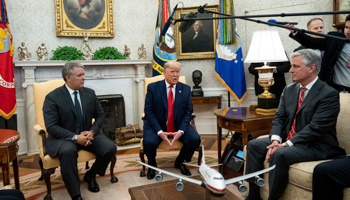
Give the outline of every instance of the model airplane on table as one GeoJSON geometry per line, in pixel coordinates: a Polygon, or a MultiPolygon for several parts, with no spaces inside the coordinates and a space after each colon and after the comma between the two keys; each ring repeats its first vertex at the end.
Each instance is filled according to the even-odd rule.
{"type": "Polygon", "coordinates": [[[202,146],[203,152],[202,162],[200,166],[191,164],[185,163],[184,164],[191,166],[199,167],[199,173],[202,180],[197,180],[192,178],[180,175],[164,170],[152,166],[139,161],[138,162],[143,165],[147,167],[155,170],[159,172],[155,177],[157,182],[161,182],[163,179],[162,173],[167,174],[174,177],[179,178],[179,182],[176,183],[176,189],[181,192],[184,188],[183,180],[199,185],[207,189],[215,195],[224,195],[226,191],[226,185],[232,184],[238,182],[238,189],[241,193],[245,193],[247,191],[247,187],[242,183],[243,180],[255,177],[255,182],[258,186],[263,187],[264,185],[264,180],[257,175],[259,175],[267,172],[274,169],[275,165],[269,168],[265,169],[252,173],[237,177],[226,180],[223,177],[221,173],[211,167],[219,165],[214,165],[208,166],[205,162],[204,150],[204,146],[202,146]]]}

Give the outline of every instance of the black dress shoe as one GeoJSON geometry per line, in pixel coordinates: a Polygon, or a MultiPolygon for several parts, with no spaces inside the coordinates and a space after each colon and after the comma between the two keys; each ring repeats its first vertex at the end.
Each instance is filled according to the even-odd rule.
{"type": "Polygon", "coordinates": [[[179,162],[175,162],[174,166],[176,167],[174,168],[179,168],[182,174],[187,176],[191,176],[191,174],[189,170],[187,169],[186,165],[183,165],[185,164],[179,162]]]}
{"type": "Polygon", "coordinates": [[[151,180],[152,179],[155,177],[155,170],[150,168],[149,167],[147,174],[147,179],[151,180]]]}
{"type": "Polygon", "coordinates": [[[71,199],[74,200],[84,200],[84,198],[83,198],[79,195],[76,196],[71,199]]]}
{"type": "Polygon", "coordinates": [[[84,181],[88,183],[88,187],[89,191],[94,192],[98,192],[100,191],[99,186],[96,181],[95,176],[94,174],[93,176],[91,175],[87,172],[84,176],[84,181]]]}

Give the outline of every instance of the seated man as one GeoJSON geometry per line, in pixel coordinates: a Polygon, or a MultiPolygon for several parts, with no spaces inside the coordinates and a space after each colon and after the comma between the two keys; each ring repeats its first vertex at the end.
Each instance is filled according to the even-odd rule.
{"type": "Polygon", "coordinates": [[[350,187],[350,158],[348,155],[347,157],[326,162],[318,164],[314,169],[313,176],[312,190],[313,194],[313,200],[327,199],[338,200],[343,200],[343,190],[348,187],[350,187]]]}
{"type": "MultiPolygon", "coordinates": [[[[148,159],[148,164],[156,167],[156,152],[157,148],[162,141],[166,141],[170,147],[177,140],[182,142],[183,146],[175,162],[175,167],[180,169],[182,174],[190,176],[190,172],[183,163],[185,161],[190,162],[195,150],[199,147],[201,141],[200,137],[190,124],[191,119],[191,115],[193,111],[191,97],[191,90],[189,86],[180,82],[178,82],[182,65],[177,62],[169,62],[164,65],[164,73],[165,79],[148,85],[144,111],[146,119],[144,123],[143,144],[145,153],[148,159]],[[169,141],[168,136],[173,138],[172,142],[169,141]]],[[[155,176],[155,171],[152,169],[148,169],[147,176],[148,179],[153,179],[155,176]]]]}
{"type": "MultiPolygon", "coordinates": [[[[246,174],[248,174],[262,169],[266,159],[270,166],[276,165],[275,169],[269,172],[269,200],[278,199],[281,197],[288,182],[288,176],[289,166],[295,163],[309,161],[333,158],[340,155],[344,155],[345,151],[338,146],[338,142],[336,136],[336,123],[338,114],[340,110],[339,95],[337,91],[319,79],[318,75],[321,65],[321,61],[320,52],[312,49],[305,49],[293,53],[291,56],[292,59],[290,72],[292,76],[294,83],[290,85],[286,86],[282,94],[279,106],[274,118],[269,138],[266,138],[250,141],[247,146],[246,169],[246,174]]],[[[259,187],[254,182],[254,178],[248,179],[250,191],[247,199],[261,199],[259,187]]]]}
{"type": "Polygon", "coordinates": [[[104,176],[107,167],[112,158],[116,153],[116,147],[115,143],[108,139],[100,130],[104,116],[102,108],[94,90],[84,87],[85,76],[84,71],[84,66],[77,62],[67,62],[64,66],[62,72],[62,76],[65,81],[64,85],[52,91],[46,96],[43,107],[43,112],[45,124],[48,134],[48,136],[44,144],[47,152],[50,157],[54,157],[59,156],[62,177],[66,187],[72,199],[82,199],[80,191],[80,182],[77,165],[78,151],[85,150],[96,154],[96,160],[89,171],[86,172],[84,179],[88,184],[88,189],[92,192],[98,192],[100,190],[95,178],[96,174],[104,176]],[[92,125],[92,118],[96,119],[92,125]]]}

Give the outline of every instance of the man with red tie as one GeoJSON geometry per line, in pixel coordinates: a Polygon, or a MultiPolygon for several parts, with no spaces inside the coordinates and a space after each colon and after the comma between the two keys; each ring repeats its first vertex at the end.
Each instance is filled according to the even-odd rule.
{"type": "MultiPolygon", "coordinates": [[[[175,161],[175,167],[180,169],[181,173],[190,177],[191,173],[183,163],[185,161],[190,162],[195,150],[197,149],[200,144],[200,137],[190,124],[192,114],[193,110],[191,98],[191,88],[187,85],[179,82],[180,73],[182,65],[178,62],[171,61],[164,64],[164,75],[165,79],[148,85],[144,108],[145,116],[143,139],[143,144],[145,153],[148,159],[148,164],[157,167],[156,158],[156,152],[157,148],[162,141],[166,141],[170,147],[177,140],[182,141],[183,145],[178,156],[175,161]],[[174,138],[170,143],[169,137],[174,138]]],[[[155,171],[152,169],[148,169],[147,176],[148,179],[153,179],[155,176],[155,171]]]]}
{"type": "MultiPolygon", "coordinates": [[[[328,159],[345,155],[345,151],[338,146],[338,142],[336,136],[336,124],[337,118],[340,108],[339,99],[339,95],[337,91],[318,78],[318,74],[321,66],[321,56],[319,51],[308,49],[303,49],[292,54],[291,67],[289,71],[292,75],[294,83],[290,85],[286,86],[282,94],[279,106],[275,115],[270,133],[270,137],[250,141],[247,146],[246,169],[246,174],[254,172],[263,168],[263,164],[266,159],[270,166],[276,165],[275,169],[269,172],[269,200],[280,199],[288,182],[288,176],[289,166],[295,163],[315,160],[328,159]]],[[[248,179],[249,185],[249,194],[247,199],[261,199],[259,187],[255,184],[254,179],[248,179]]]]}

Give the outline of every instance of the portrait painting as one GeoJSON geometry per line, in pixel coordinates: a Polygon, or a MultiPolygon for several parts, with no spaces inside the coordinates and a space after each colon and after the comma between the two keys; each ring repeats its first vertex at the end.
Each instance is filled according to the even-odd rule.
{"type": "Polygon", "coordinates": [[[114,37],[113,18],[113,13],[112,0],[55,0],[57,5],[56,10],[56,30],[57,36],[82,36],[87,33],[88,33],[90,37],[114,37]]]}
{"type": "MultiPolygon", "coordinates": [[[[349,11],[350,9],[350,1],[348,0],[333,0],[333,10],[336,11],[349,11]]],[[[333,26],[339,28],[343,28],[345,24],[345,19],[348,14],[336,14],[338,15],[333,15],[333,26]]]]}
{"type": "MultiPolygon", "coordinates": [[[[180,23],[176,24],[175,32],[176,48],[178,59],[188,59],[215,58],[215,42],[217,26],[217,20],[201,20],[201,18],[209,18],[216,17],[216,14],[210,13],[198,13],[196,18],[192,26],[185,32],[179,32],[178,27],[180,23]]],[[[190,12],[196,12],[198,7],[188,7],[190,8],[177,9],[175,15],[175,19],[183,18],[190,12]]],[[[213,11],[218,12],[218,6],[207,6],[206,9],[213,11]]]]}

